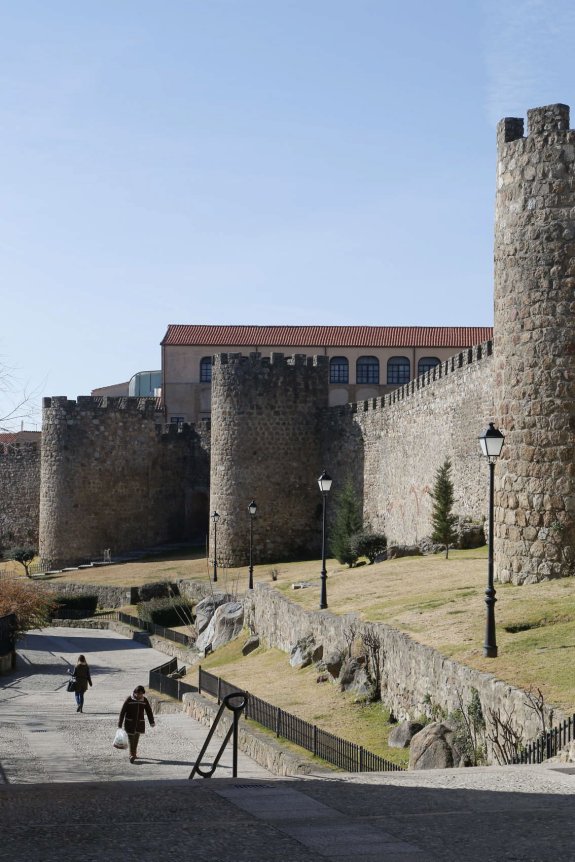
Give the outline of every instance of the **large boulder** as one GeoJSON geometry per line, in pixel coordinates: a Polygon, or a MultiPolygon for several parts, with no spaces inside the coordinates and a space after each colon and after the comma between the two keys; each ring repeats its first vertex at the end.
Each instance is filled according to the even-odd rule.
{"type": "Polygon", "coordinates": [[[246,641],[242,647],[242,653],[245,657],[247,655],[259,647],[260,643],[259,635],[254,634],[249,637],[246,641]]]}
{"type": "Polygon", "coordinates": [[[233,639],[241,633],[243,628],[244,614],[243,604],[239,602],[229,602],[218,606],[208,625],[199,636],[196,642],[196,648],[200,651],[210,647],[212,651],[233,639]]]}
{"type": "Polygon", "coordinates": [[[218,607],[225,603],[233,601],[233,597],[224,593],[216,593],[203,599],[195,606],[196,622],[196,627],[198,634],[204,631],[208,625],[218,607]]]}
{"type": "Polygon", "coordinates": [[[453,768],[459,764],[461,756],[455,745],[454,738],[454,730],[448,722],[432,722],[426,726],[418,733],[413,736],[410,746],[409,769],[414,770],[446,768],[453,768]]]}
{"type": "Polygon", "coordinates": [[[339,677],[345,656],[340,652],[332,652],[324,660],[325,671],[329,674],[332,679],[335,680],[339,677]]]}
{"type": "Polygon", "coordinates": [[[297,668],[304,668],[322,659],[323,651],[323,645],[316,645],[313,635],[310,634],[297,641],[290,651],[290,657],[289,661],[291,666],[297,668]]]}
{"type": "Polygon", "coordinates": [[[390,733],[388,739],[388,746],[395,748],[405,748],[409,747],[413,737],[423,729],[424,725],[418,722],[406,720],[397,724],[390,733]]]}
{"type": "Polygon", "coordinates": [[[343,662],[338,679],[339,686],[341,691],[346,691],[368,699],[372,697],[373,693],[373,685],[368,677],[365,657],[360,656],[356,658],[348,658],[343,662]]]}

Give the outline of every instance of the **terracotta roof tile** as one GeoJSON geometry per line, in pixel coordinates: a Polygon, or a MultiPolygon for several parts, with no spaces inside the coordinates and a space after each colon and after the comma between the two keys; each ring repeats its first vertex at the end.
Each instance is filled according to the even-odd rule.
{"type": "Polygon", "coordinates": [[[302,348],[321,347],[438,347],[460,348],[472,346],[493,338],[493,327],[347,326],[316,326],[178,325],[170,324],[161,345],[166,346],[243,347],[252,349],[270,347],[302,348]]]}

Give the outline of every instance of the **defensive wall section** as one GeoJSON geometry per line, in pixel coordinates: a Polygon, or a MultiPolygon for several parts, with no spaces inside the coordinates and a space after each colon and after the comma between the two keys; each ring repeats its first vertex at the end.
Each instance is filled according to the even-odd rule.
{"type": "MultiPolygon", "coordinates": [[[[282,354],[274,353],[264,359],[259,355],[221,354],[214,356],[212,369],[211,511],[217,511],[220,517],[217,527],[217,556],[227,565],[245,565],[249,557],[249,503],[254,497],[259,508],[254,524],[254,545],[257,549],[257,563],[279,560],[288,552],[291,557],[317,555],[321,541],[321,509],[317,479],[323,467],[321,444],[321,410],[328,402],[328,367],[326,358],[297,355],[287,358],[282,354]]],[[[210,553],[214,550],[214,528],[211,520],[210,553]]]]}
{"type": "Polygon", "coordinates": [[[16,442],[0,444],[0,487],[1,491],[0,516],[0,547],[31,546],[37,547],[39,530],[40,464],[41,455],[39,442],[16,442]]]}
{"type": "Polygon", "coordinates": [[[104,549],[111,549],[114,554],[138,548],[188,539],[192,528],[190,508],[194,491],[208,492],[208,457],[202,436],[192,427],[165,426],[159,425],[155,398],[79,397],[76,402],[63,397],[44,398],[41,470],[40,513],[40,556],[54,568],[80,561],[101,558],[104,549]]]}
{"type": "Polygon", "coordinates": [[[413,544],[431,533],[432,490],[437,469],[448,457],[451,461],[455,499],[454,510],[459,516],[481,521],[487,513],[488,472],[477,439],[493,416],[493,368],[492,345],[490,341],[459,353],[389,395],[327,410],[324,459],[334,480],[334,491],[349,479],[354,483],[363,500],[364,522],[377,531],[385,532],[391,543],[413,544]]]}
{"type": "Polygon", "coordinates": [[[527,583],[550,577],[572,576],[575,572],[575,133],[569,126],[569,107],[561,103],[527,111],[528,133],[525,138],[523,118],[506,118],[499,123],[495,239],[495,270],[496,418],[507,437],[496,481],[495,557],[499,580],[527,583]]]}

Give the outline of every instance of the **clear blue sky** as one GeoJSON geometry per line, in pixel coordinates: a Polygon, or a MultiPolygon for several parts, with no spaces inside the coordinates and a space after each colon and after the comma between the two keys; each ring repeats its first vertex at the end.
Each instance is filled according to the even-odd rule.
{"type": "Polygon", "coordinates": [[[528,108],[560,101],[575,105],[575,8],[569,0],[406,0],[99,0],[96,4],[57,0],[19,0],[0,7],[1,358],[17,370],[18,381],[45,394],[87,395],[92,388],[128,379],[135,371],[160,367],[159,343],[168,323],[487,325],[492,324],[492,251],[496,122],[503,116],[523,116],[528,108]]]}

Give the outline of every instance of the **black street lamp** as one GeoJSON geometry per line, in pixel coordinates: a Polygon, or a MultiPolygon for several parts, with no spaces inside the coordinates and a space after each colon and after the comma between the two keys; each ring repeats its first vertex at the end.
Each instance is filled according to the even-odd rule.
{"type": "Polygon", "coordinates": [[[323,499],[322,526],[322,559],[321,584],[320,609],[327,609],[327,593],[326,548],[326,511],[327,495],[330,490],[332,483],[332,479],[324,470],[318,479],[318,483],[323,499]]]}
{"type": "Polygon", "coordinates": [[[257,511],[257,504],[253,499],[248,506],[248,510],[250,518],[250,527],[249,550],[249,590],[253,589],[253,561],[252,557],[253,541],[253,521],[257,511]]]}
{"type": "Polygon", "coordinates": [[[494,537],[494,477],[495,463],[501,453],[505,437],[499,430],[495,428],[493,423],[489,423],[489,426],[479,439],[483,455],[488,459],[490,473],[489,494],[489,530],[488,553],[488,584],[485,595],[485,601],[487,608],[486,633],[485,632],[484,657],[496,658],[498,654],[496,639],[494,606],[496,602],[496,591],[493,584],[494,557],[493,553],[494,537]]]}
{"type": "Polygon", "coordinates": [[[213,521],[214,527],[214,545],[213,568],[213,583],[217,582],[217,524],[219,520],[220,516],[215,510],[211,516],[213,521]]]}

